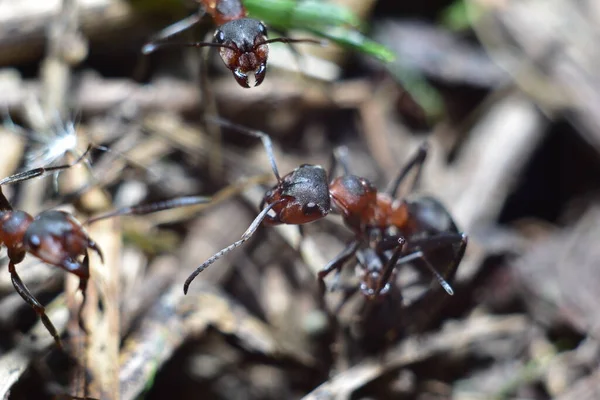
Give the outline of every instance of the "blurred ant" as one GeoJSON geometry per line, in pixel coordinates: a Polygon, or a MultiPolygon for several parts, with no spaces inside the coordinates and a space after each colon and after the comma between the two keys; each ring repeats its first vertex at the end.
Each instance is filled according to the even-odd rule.
{"type": "MultiPolygon", "coordinates": [[[[90,145],[84,153],[73,163],[59,166],[37,168],[15,174],[0,180],[0,245],[6,246],[9,260],[9,270],[12,282],[18,294],[31,306],[41,319],[44,325],[55,341],[58,347],[63,348],[56,329],[48,317],[43,306],[23,283],[16,270],[16,265],[22,262],[27,252],[46,263],[64,269],[80,278],[79,288],[83,296],[78,316],[80,328],[86,333],[81,314],[86,301],[86,290],[90,275],[88,250],[94,250],[104,263],[103,255],[101,250],[84,229],[82,224],[70,214],[64,211],[53,210],[43,211],[35,217],[23,211],[14,209],[2,192],[2,185],[15,183],[31,179],[48,173],[67,169],[81,162],[93,147],[90,145]]],[[[200,196],[188,196],[150,204],[124,208],[89,219],[85,224],[120,215],[131,214],[140,215],[172,208],[209,202],[211,198],[200,196]]]]}
{"type": "Polygon", "coordinates": [[[263,82],[266,72],[266,65],[269,51],[268,44],[276,42],[289,43],[308,43],[321,44],[322,41],[311,39],[297,39],[282,37],[271,39],[267,39],[267,28],[261,21],[251,18],[246,18],[247,12],[240,0],[195,0],[199,5],[199,11],[192,15],[167,27],[153,37],[151,41],[144,45],[142,49],[142,54],[148,54],[165,45],[181,45],[191,47],[218,47],[220,56],[226,67],[231,70],[235,79],[239,85],[245,88],[249,88],[248,79],[248,73],[254,73],[256,87],[263,82]],[[205,14],[210,14],[218,28],[215,32],[213,42],[173,43],[160,42],[197,24],[205,14]]]}
{"type": "Polygon", "coordinates": [[[279,173],[273,153],[271,139],[266,133],[248,129],[220,119],[215,119],[219,124],[261,139],[278,183],[273,188],[267,191],[260,205],[261,211],[244,234],[241,239],[216,253],[196,269],[184,283],[184,294],[197,275],[224,255],[246,242],[263,222],[270,226],[282,224],[300,225],[324,218],[332,211],[341,214],[345,225],[356,235],[339,254],[318,273],[319,285],[323,295],[325,290],[324,278],[335,269],[338,273],[349,259],[361,256],[360,248],[365,245],[374,250],[377,256],[387,261],[383,264],[363,263],[360,291],[370,299],[389,293],[396,266],[418,260],[431,272],[448,294],[453,295],[453,289],[428,260],[428,253],[457,246],[450,259],[451,271],[459,265],[467,245],[467,236],[459,232],[448,211],[436,200],[430,197],[420,197],[413,200],[396,198],[398,188],[412,170],[416,168],[416,182],[420,174],[428,149],[426,144],[422,145],[384,192],[379,192],[367,179],[350,174],[348,166],[344,159],[334,154],[329,176],[322,166],[303,164],[282,178],[279,173]],[[332,173],[338,162],[344,170],[344,175],[333,179],[332,173]]]}

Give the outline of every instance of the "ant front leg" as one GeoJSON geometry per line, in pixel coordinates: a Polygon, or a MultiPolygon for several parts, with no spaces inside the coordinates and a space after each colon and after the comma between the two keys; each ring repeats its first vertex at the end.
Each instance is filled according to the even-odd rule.
{"type": "Polygon", "coordinates": [[[382,274],[373,297],[376,297],[389,291],[389,282],[392,277],[401,255],[403,253],[406,242],[406,240],[401,236],[397,237],[394,237],[395,244],[395,248],[394,252],[392,256],[385,266],[382,274]]]}
{"type": "Polygon", "coordinates": [[[346,262],[355,254],[358,249],[359,245],[359,240],[352,240],[344,249],[321,270],[318,273],[319,292],[322,303],[324,306],[324,297],[326,290],[326,285],[324,279],[328,274],[335,270],[341,271],[341,269],[346,262]]]}
{"type": "Polygon", "coordinates": [[[56,329],[48,317],[43,306],[33,295],[22,281],[16,270],[16,264],[20,262],[24,257],[24,255],[16,254],[10,251],[9,252],[9,271],[11,275],[11,279],[17,293],[31,306],[42,321],[44,325],[55,341],[58,347],[62,349],[62,344],[56,329]]]}
{"type": "Polygon", "coordinates": [[[417,151],[401,170],[397,176],[384,191],[394,199],[397,195],[398,188],[413,168],[417,169],[416,175],[410,190],[411,192],[419,181],[423,165],[426,159],[429,148],[428,142],[423,142],[420,146],[417,151]]]}
{"type": "Polygon", "coordinates": [[[449,295],[453,295],[454,291],[446,280],[453,278],[466,250],[468,241],[467,237],[464,233],[444,232],[428,238],[415,240],[410,242],[407,251],[411,253],[398,260],[398,264],[407,263],[417,259],[422,260],[427,268],[434,276],[449,295]],[[446,279],[442,276],[428,260],[425,253],[454,245],[459,246],[448,266],[445,270],[446,279]]]}

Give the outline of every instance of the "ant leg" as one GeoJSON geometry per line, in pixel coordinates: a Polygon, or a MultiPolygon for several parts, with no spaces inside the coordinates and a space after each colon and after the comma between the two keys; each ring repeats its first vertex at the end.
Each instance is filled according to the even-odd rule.
{"type": "Polygon", "coordinates": [[[467,240],[467,236],[463,233],[447,232],[443,232],[430,237],[410,241],[408,245],[409,250],[415,249],[416,250],[434,250],[442,247],[459,243],[466,248],[467,240]]]}
{"type": "Polygon", "coordinates": [[[409,189],[412,191],[416,185],[420,178],[422,167],[426,158],[429,147],[428,143],[424,141],[420,146],[417,151],[409,161],[405,165],[400,171],[396,178],[389,184],[385,191],[389,195],[394,198],[396,197],[398,189],[400,185],[406,177],[411,170],[416,167],[417,169],[416,175],[411,188],[409,189]]]}
{"type": "Polygon", "coordinates": [[[165,28],[156,34],[151,37],[150,41],[145,44],[142,48],[142,54],[150,54],[158,48],[162,41],[163,41],[174,35],[190,28],[199,22],[206,12],[203,10],[201,10],[197,13],[195,13],[165,28]]]}
{"type": "Polygon", "coordinates": [[[11,260],[9,263],[9,270],[12,282],[18,294],[31,306],[41,319],[44,325],[55,341],[58,347],[62,349],[62,344],[57,331],[45,312],[45,309],[33,295],[22,281],[17,272],[14,262],[11,260]]]}
{"type": "Polygon", "coordinates": [[[396,238],[396,247],[391,257],[384,268],[383,273],[379,281],[377,289],[374,295],[376,297],[384,290],[389,283],[391,277],[396,267],[399,262],[400,256],[403,252],[406,241],[403,237],[396,238]]]}
{"type": "Polygon", "coordinates": [[[355,254],[358,249],[359,245],[359,240],[352,240],[344,249],[321,270],[318,273],[318,278],[319,290],[320,298],[323,299],[326,291],[326,287],[324,279],[326,276],[334,270],[340,270],[347,261],[355,254]]]}
{"type": "Polygon", "coordinates": [[[83,333],[87,335],[88,333],[87,329],[84,324],[83,317],[83,312],[87,299],[87,287],[90,275],[89,270],[89,255],[86,249],[83,261],[81,264],[79,269],[80,273],[78,275],[80,279],[79,288],[82,294],[82,299],[77,316],[78,316],[78,323],[80,328],[83,333]]]}
{"type": "Polygon", "coordinates": [[[0,187],[0,211],[9,211],[13,210],[12,206],[8,200],[3,194],[1,186],[0,187]]]}
{"type": "Polygon", "coordinates": [[[442,233],[430,238],[423,239],[414,241],[410,243],[410,247],[415,250],[410,254],[398,260],[398,264],[406,263],[417,259],[421,259],[440,284],[449,295],[453,295],[454,291],[449,284],[426,258],[425,252],[437,249],[445,246],[459,244],[459,248],[446,270],[446,277],[449,279],[453,278],[459,265],[464,255],[468,241],[467,236],[462,233],[442,233]]]}
{"type": "Polygon", "coordinates": [[[185,196],[173,199],[161,201],[153,203],[125,207],[102,214],[88,219],[84,224],[87,225],[100,220],[125,215],[143,215],[160,211],[187,206],[207,203],[211,201],[211,197],[201,196],[185,196]]]}
{"type": "Polygon", "coordinates": [[[4,178],[0,180],[0,186],[2,185],[14,183],[31,179],[45,174],[49,172],[57,171],[67,169],[73,167],[84,159],[92,148],[91,144],[83,154],[72,163],[63,165],[47,167],[42,167],[33,169],[12,175],[8,177],[4,178]]]}
{"type": "Polygon", "coordinates": [[[328,180],[330,183],[333,181],[334,171],[338,163],[342,168],[345,176],[350,175],[350,171],[348,159],[348,150],[346,146],[338,146],[333,151],[330,163],[328,180]]]}
{"type": "Polygon", "coordinates": [[[60,267],[80,278],[79,288],[83,297],[78,314],[78,322],[81,329],[84,333],[87,333],[87,329],[83,326],[82,312],[87,299],[86,293],[88,282],[90,277],[89,266],[89,254],[87,250],[85,252],[83,261],[79,262],[71,258],[66,258],[60,263],[60,267]]]}
{"type": "Polygon", "coordinates": [[[271,139],[269,135],[261,131],[257,130],[250,129],[218,117],[209,116],[205,118],[206,121],[214,123],[237,131],[241,133],[255,137],[261,139],[262,142],[270,162],[272,170],[278,182],[281,183],[281,179],[276,163],[273,151],[273,147],[271,139]]]}
{"type": "Polygon", "coordinates": [[[334,314],[339,314],[344,306],[345,306],[350,298],[358,291],[358,287],[356,286],[352,286],[354,287],[346,287],[342,288],[342,289],[344,293],[342,298],[339,303],[336,307],[334,311],[334,314]]]}

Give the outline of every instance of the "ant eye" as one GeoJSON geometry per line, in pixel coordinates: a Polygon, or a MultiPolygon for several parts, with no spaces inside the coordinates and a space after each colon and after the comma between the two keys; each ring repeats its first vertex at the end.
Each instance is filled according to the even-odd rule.
{"type": "Polygon", "coordinates": [[[224,31],[218,30],[215,33],[214,38],[217,43],[223,43],[225,40],[225,36],[223,32],[224,31]]]}
{"type": "Polygon", "coordinates": [[[316,203],[312,202],[310,202],[303,206],[303,211],[305,214],[309,214],[315,212],[317,209],[318,208],[316,203]]]}
{"type": "Polygon", "coordinates": [[[32,235],[29,239],[28,242],[29,246],[33,247],[31,248],[36,248],[40,246],[41,245],[41,241],[40,237],[36,235],[32,235]]]}
{"type": "Polygon", "coordinates": [[[265,36],[267,36],[267,29],[265,25],[261,23],[260,22],[259,29],[260,33],[265,36]]]}

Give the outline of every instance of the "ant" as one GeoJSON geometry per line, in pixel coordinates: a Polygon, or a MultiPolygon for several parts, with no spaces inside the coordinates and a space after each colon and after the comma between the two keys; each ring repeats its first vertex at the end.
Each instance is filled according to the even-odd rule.
{"type": "Polygon", "coordinates": [[[354,233],[354,237],[343,250],[318,273],[319,286],[323,295],[325,291],[324,278],[334,270],[340,272],[342,268],[351,258],[360,256],[365,245],[374,250],[376,255],[386,262],[381,264],[363,262],[360,291],[371,300],[389,292],[395,269],[398,265],[419,260],[434,276],[448,294],[453,295],[453,289],[428,260],[427,253],[458,246],[451,259],[450,274],[454,273],[462,258],[467,245],[467,236],[458,230],[448,211],[436,200],[430,197],[419,197],[412,200],[396,198],[397,192],[401,184],[412,170],[416,169],[415,185],[418,179],[428,151],[428,144],[423,144],[402,169],[384,192],[379,192],[367,179],[350,174],[347,162],[338,154],[334,154],[329,176],[323,166],[303,164],[282,178],[279,173],[274,156],[270,137],[264,132],[248,129],[224,120],[214,119],[218,124],[261,139],[277,181],[276,185],[266,192],[260,206],[261,211],[238,241],[219,251],[198,267],[184,283],[184,294],[197,275],[223,256],[247,241],[262,223],[269,226],[284,224],[300,225],[322,219],[332,212],[341,214],[345,225],[354,233]],[[344,170],[344,175],[333,178],[333,171],[338,162],[344,170]]]}
{"type": "Polygon", "coordinates": [[[198,23],[205,14],[210,14],[218,28],[215,32],[213,42],[202,42],[182,43],[178,45],[193,47],[217,47],[221,58],[226,67],[231,70],[235,79],[239,85],[245,88],[249,88],[248,79],[248,73],[253,73],[255,78],[255,86],[259,86],[264,80],[266,73],[266,65],[269,51],[268,44],[276,42],[289,43],[307,43],[322,44],[322,41],[311,39],[296,39],[283,37],[268,39],[266,26],[259,20],[247,17],[247,12],[240,0],[195,0],[199,5],[199,11],[192,15],[169,26],[154,36],[152,40],[143,46],[142,54],[150,54],[161,46],[177,44],[161,42],[171,36],[188,29],[198,23]]]}
{"type": "MultiPolygon", "coordinates": [[[[16,265],[23,261],[27,252],[50,265],[58,267],[79,277],[79,288],[83,296],[78,316],[80,328],[86,333],[81,314],[86,301],[86,289],[90,277],[89,262],[89,250],[96,252],[103,264],[103,254],[96,242],[92,240],[79,221],[72,215],[64,211],[53,210],[43,211],[35,217],[23,211],[14,209],[2,192],[2,185],[15,183],[31,179],[48,173],[67,169],[81,162],[92,148],[91,144],[77,160],[70,164],[48,167],[41,167],[15,174],[0,180],[0,245],[6,246],[9,260],[9,270],[12,282],[18,294],[31,306],[41,319],[45,327],[52,336],[58,347],[63,348],[56,329],[46,314],[44,306],[37,300],[22,281],[16,270],[16,265]]],[[[91,218],[84,224],[88,225],[99,220],[116,216],[130,214],[140,215],[172,208],[209,202],[211,198],[200,196],[188,196],[160,202],[124,208],[91,218]]]]}

